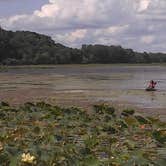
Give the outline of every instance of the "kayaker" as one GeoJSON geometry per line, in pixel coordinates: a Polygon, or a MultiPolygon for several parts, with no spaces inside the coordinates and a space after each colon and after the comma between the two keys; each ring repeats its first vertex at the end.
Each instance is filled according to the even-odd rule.
{"type": "Polygon", "coordinates": [[[155,89],[155,85],[156,87],[157,82],[154,82],[152,79],[149,84],[148,88],[153,89],[155,89]]]}

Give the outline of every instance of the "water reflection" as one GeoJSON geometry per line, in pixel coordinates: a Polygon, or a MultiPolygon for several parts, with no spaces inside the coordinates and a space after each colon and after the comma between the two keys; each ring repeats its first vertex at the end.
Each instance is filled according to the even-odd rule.
{"type": "Polygon", "coordinates": [[[149,93],[151,101],[153,101],[157,100],[157,97],[154,91],[153,91],[149,93]]]}

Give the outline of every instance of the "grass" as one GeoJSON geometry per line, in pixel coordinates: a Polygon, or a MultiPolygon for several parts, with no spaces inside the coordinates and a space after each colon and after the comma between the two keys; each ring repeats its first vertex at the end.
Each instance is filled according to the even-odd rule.
{"type": "Polygon", "coordinates": [[[166,123],[154,118],[141,116],[133,110],[127,109],[120,112],[108,105],[103,104],[94,106],[93,110],[89,114],[87,111],[72,107],[70,108],[63,108],[42,102],[36,103],[26,103],[18,108],[11,107],[6,103],[2,102],[0,106],[0,162],[1,166],[47,166],[102,166],[123,166],[125,165],[134,166],[138,165],[143,166],[154,166],[152,165],[164,166],[166,161],[166,123]]]}

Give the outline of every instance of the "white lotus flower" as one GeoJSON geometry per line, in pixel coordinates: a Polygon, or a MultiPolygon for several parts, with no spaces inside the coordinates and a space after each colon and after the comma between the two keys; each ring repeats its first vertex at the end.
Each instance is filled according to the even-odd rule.
{"type": "Polygon", "coordinates": [[[25,154],[24,152],[22,155],[22,157],[21,161],[29,164],[36,164],[36,157],[31,155],[30,153],[25,154]]]}

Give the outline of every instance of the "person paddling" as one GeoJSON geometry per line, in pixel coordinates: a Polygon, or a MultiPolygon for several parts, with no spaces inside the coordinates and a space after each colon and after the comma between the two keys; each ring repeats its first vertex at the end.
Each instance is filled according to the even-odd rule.
{"type": "Polygon", "coordinates": [[[155,87],[157,83],[158,82],[156,82],[152,80],[151,80],[148,87],[150,89],[155,89],[155,87]]]}

